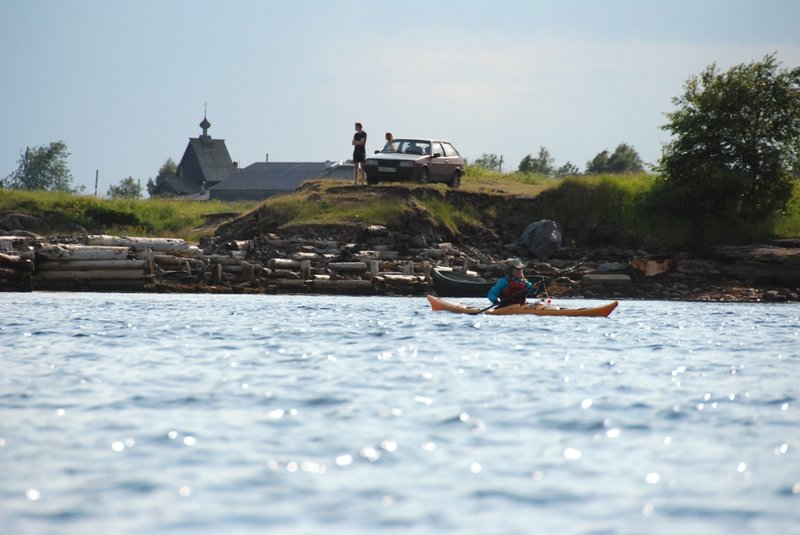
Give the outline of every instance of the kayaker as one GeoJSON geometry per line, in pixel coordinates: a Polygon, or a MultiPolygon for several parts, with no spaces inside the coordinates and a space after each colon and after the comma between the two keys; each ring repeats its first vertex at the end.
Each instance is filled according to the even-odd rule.
{"type": "MultiPolygon", "coordinates": [[[[512,258],[507,261],[507,270],[505,275],[499,279],[489,292],[487,298],[495,305],[505,306],[513,304],[525,304],[527,295],[534,296],[536,291],[533,284],[525,278],[523,273],[524,265],[522,261],[516,258],[512,258]]],[[[540,286],[536,285],[537,291],[540,286]]]]}

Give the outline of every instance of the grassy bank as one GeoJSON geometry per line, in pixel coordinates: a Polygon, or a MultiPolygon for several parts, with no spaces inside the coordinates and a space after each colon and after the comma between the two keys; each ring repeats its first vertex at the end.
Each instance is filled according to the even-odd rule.
{"type": "Polygon", "coordinates": [[[178,237],[194,241],[205,235],[212,235],[218,221],[244,214],[261,204],[257,202],[228,203],[217,201],[185,201],[165,199],[108,199],[55,192],[14,190],[0,190],[0,213],[11,212],[23,213],[41,218],[53,227],[66,224],[77,224],[92,232],[100,232],[138,236],[178,237]]]}
{"type": "Polygon", "coordinates": [[[131,200],[99,198],[58,193],[0,190],[0,212],[18,212],[38,216],[53,225],[75,223],[90,231],[132,235],[180,237],[192,241],[212,234],[219,223],[258,208],[279,226],[338,223],[391,225],[400,218],[423,217],[432,219],[455,234],[466,228],[493,222],[504,208],[505,197],[538,199],[517,218],[521,224],[540,219],[552,219],[571,229],[598,228],[640,237],[643,241],[675,246],[694,243],[745,243],[776,237],[800,237],[800,185],[796,186],[789,210],[758,227],[735,219],[695,224],[662,213],[652,199],[656,178],[648,174],[626,175],[578,176],[561,179],[518,173],[502,174],[469,167],[459,191],[497,197],[497,201],[481,209],[462,202],[455,203],[447,196],[448,188],[443,185],[420,186],[408,183],[367,187],[353,187],[340,181],[320,181],[290,194],[271,198],[264,202],[185,201],[162,199],[131,200]]]}

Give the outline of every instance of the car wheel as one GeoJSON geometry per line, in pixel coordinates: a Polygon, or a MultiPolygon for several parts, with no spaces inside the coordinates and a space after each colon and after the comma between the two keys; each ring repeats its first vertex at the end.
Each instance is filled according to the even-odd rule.
{"type": "Polygon", "coordinates": [[[422,168],[419,173],[418,182],[421,184],[427,184],[429,181],[429,172],[427,168],[422,168]]]}
{"type": "Polygon", "coordinates": [[[379,183],[379,181],[376,177],[368,175],[367,176],[367,184],[370,185],[375,185],[379,183]]]}
{"type": "Polygon", "coordinates": [[[461,174],[459,171],[455,171],[457,172],[454,172],[448,184],[450,188],[457,188],[460,186],[461,178],[461,174]]]}

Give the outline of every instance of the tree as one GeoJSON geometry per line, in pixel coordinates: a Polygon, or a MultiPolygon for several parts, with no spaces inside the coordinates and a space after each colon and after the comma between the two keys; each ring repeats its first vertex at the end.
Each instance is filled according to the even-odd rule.
{"type": "Polygon", "coordinates": [[[580,169],[569,161],[568,161],[559,168],[555,170],[555,176],[560,177],[571,176],[580,174],[580,169]]]}
{"type": "Polygon", "coordinates": [[[74,188],[72,183],[73,179],[66,162],[69,155],[66,144],[62,141],[51,142],[48,146],[28,147],[20,155],[18,169],[7,176],[1,185],[10,189],[61,191],[76,193],[84,188],[74,188]]]}
{"type": "Polygon", "coordinates": [[[607,150],[603,150],[603,151],[599,153],[591,160],[586,164],[586,174],[602,174],[608,172],[608,168],[609,154],[607,150]]]}
{"type": "Polygon", "coordinates": [[[159,169],[159,170],[155,179],[149,178],[147,184],[147,191],[150,196],[156,196],[164,194],[164,187],[168,179],[175,176],[177,173],[177,165],[170,156],[159,169]]]}
{"type": "Polygon", "coordinates": [[[481,157],[475,160],[472,165],[491,171],[502,171],[502,165],[503,157],[495,154],[489,154],[483,153],[481,157]]]}
{"type": "Polygon", "coordinates": [[[545,175],[549,176],[553,175],[555,171],[554,166],[554,160],[547,149],[542,146],[539,150],[538,156],[534,158],[530,153],[522,159],[518,168],[519,172],[524,173],[531,173],[545,175]]]}
{"type": "Polygon", "coordinates": [[[643,164],[636,150],[631,146],[625,143],[621,143],[616,148],[613,154],[609,157],[608,164],[611,173],[639,173],[643,171],[643,164]]]}
{"type": "Polygon", "coordinates": [[[137,199],[142,197],[142,188],[139,182],[130,176],[120,181],[118,185],[112,185],[106,194],[111,198],[132,198],[137,199]]]}
{"type": "Polygon", "coordinates": [[[780,70],[775,54],[764,56],[763,61],[737,65],[722,74],[713,63],[699,75],[691,77],[685,85],[683,95],[672,100],[678,109],[666,115],[670,121],[661,128],[671,131],[673,138],[664,148],[658,169],[665,192],[681,205],[684,213],[698,217],[704,217],[734,214],[750,223],[764,221],[777,211],[785,209],[791,196],[793,180],[797,180],[800,167],[800,68],[780,70]]]}
{"type": "Polygon", "coordinates": [[[598,174],[611,173],[618,174],[643,172],[643,164],[636,150],[631,146],[625,143],[621,143],[616,148],[613,153],[609,155],[608,151],[604,150],[598,154],[586,164],[586,174],[598,174]]]}

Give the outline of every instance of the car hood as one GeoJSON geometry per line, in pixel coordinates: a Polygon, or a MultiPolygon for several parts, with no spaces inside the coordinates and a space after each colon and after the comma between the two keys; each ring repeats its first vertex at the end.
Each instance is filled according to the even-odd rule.
{"type": "Polygon", "coordinates": [[[387,161],[415,161],[421,158],[426,158],[430,156],[425,155],[421,155],[398,153],[385,153],[381,152],[367,157],[367,159],[377,159],[387,161]]]}

